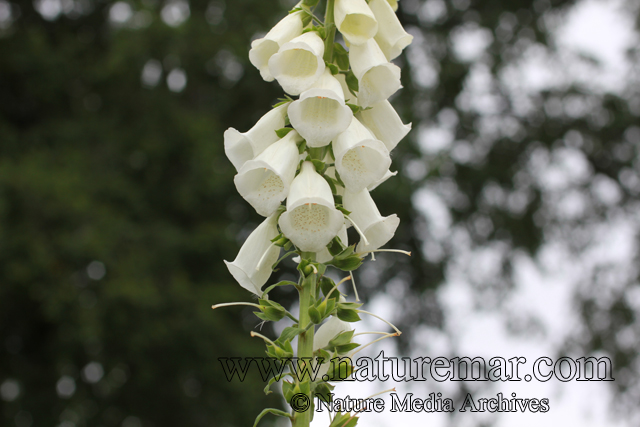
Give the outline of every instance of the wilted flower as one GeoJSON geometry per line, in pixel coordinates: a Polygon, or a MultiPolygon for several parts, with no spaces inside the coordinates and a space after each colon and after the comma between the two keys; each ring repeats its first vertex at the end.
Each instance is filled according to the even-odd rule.
{"type": "Polygon", "coordinates": [[[312,86],[324,72],[325,64],[323,57],[324,51],[324,42],[315,31],[310,31],[295,38],[281,46],[277,53],[272,56],[268,61],[269,69],[271,73],[286,92],[292,95],[298,95],[312,86]]]}
{"type": "Polygon", "coordinates": [[[393,150],[399,142],[411,129],[411,124],[404,125],[399,116],[391,104],[386,100],[373,105],[370,109],[360,111],[356,116],[374,135],[378,139],[384,143],[389,151],[393,150]]]}
{"type": "Polygon", "coordinates": [[[241,196],[250,203],[259,214],[265,216],[271,215],[288,195],[290,185],[294,178],[297,166],[299,154],[297,143],[302,140],[296,131],[292,130],[285,137],[271,145],[254,159],[246,162],[235,177],[234,181],[237,189],[241,196]]]}
{"type": "Polygon", "coordinates": [[[302,20],[303,14],[302,10],[290,14],[285,17],[279,22],[262,38],[253,41],[249,53],[250,62],[259,70],[263,79],[267,81],[273,81],[274,78],[269,69],[268,62],[271,57],[277,52],[283,44],[302,34],[303,26],[302,20]]]}
{"type": "Polygon", "coordinates": [[[266,219],[251,233],[242,246],[235,260],[232,262],[224,261],[230,272],[236,280],[242,287],[259,296],[262,294],[261,287],[266,283],[272,272],[272,265],[277,261],[280,251],[280,247],[273,245],[271,239],[275,238],[279,233],[277,229],[277,215],[275,214],[266,219]]]}
{"type": "Polygon", "coordinates": [[[367,239],[368,244],[362,241],[358,244],[356,251],[360,253],[376,250],[388,242],[393,236],[399,224],[399,218],[394,214],[387,217],[382,217],[369,193],[369,191],[365,189],[358,192],[352,192],[347,189],[343,197],[343,206],[351,212],[349,216],[350,220],[355,223],[367,239]]]}
{"type": "Polygon", "coordinates": [[[254,158],[268,147],[279,139],[275,131],[285,126],[285,117],[287,114],[288,103],[273,109],[264,115],[249,131],[242,133],[233,128],[227,129],[224,134],[224,145],[225,153],[236,169],[239,170],[245,162],[254,158]]]}
{"type": "Polygon", "coordinates": [[[294,180],[291,186],[287,200],[286,210],[279,219],[279,225],[284,235],[302,251],[311,252],[321,252],[329,242],[337,235],[344,223],[343,214],[335,208],[334,201],[330,186],[324,178],[317,173],[312,162],[307,161],[303,163],[300,173],[294,180]]]}
{"type": "Polygon", "coordinates": [[[299,99],[291,103],[288,110],[289,118],[292,125],[307,142],[309,147],[319,147],[328,145],[335,137],[349,126],[353,115],[351,108],[345,105],[344,94],[339,81],[326,68],[323,74],[313,87],[302,93],[299,99]]]}
{"type": "Polygon", "coordinates": [[[368,107],[386,99],[402,87],[400,81],[400,68],[394,64],[388,62],[386,57],[374,39],[369,39],[365,44],[351,46],[349,53],[350,64],[355,75],[359,82],[358,100],[358,104],[363,107],[368,107]]]}
{"type": "Polygon", "coordinates": [[[369,6],[379,24],[379,29],[375,36],[376,41],[388,60],[391,61],[401,54],[402,50],[412,42],[413,36],[409,35],[404,29],[393,9],[387,0],[369,0],[369,6]]]}
{"type": "Polygon", "coordinates": [[[359,45],[364,43],[375,35],[378,30],[378,23],[367,3],[365,0],[336,0],[334,7],[334,14],[336,26],[348,42],[352,45],[359,45]]]}
{"type": "Polygon", "coordinates": [[[371,132],[354,117],[349,127],[333,141],[333,150],[335,157],[335,167],[346,187],[351,191],[359,191],[381,180],[390,167],[391,161],[388,150],[385,144],[375,138],[371,132]]]}

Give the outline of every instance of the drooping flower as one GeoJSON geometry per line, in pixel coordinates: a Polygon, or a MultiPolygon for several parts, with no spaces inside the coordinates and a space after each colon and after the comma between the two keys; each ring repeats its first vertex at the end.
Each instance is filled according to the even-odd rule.
{"type": "Polygon", "coordinates": [[[367,245],[362,239],[355,250],[360,253],[376,250],[388,242],[393,236],[399,224],[399,218],[394,214],[383,218],[366,188],[358,192],[352,192],[347,189],[343,197],[343,204],[344,208],[351,212],[349,216],[350,220],[355,223],[365,236],[368,242],[367,245]]]}
{"type": "Polygon", "coordinates": [[[241,196],[250,203],[259,214],[265,216],[271,215],[288,195],[290,186],[294,178],[298,162],[299,153],[297,143],[302,140],[296,131],[292,130],[285,137],[266,148],[263,152],[254,159],[246,162],[235,177],[234,181],[237,189],[241,196]]]}
{"type": "Polygon", "coordinates": [[[302,10],[289,14],[280,21],[262,38],[254,40],[251,44],[251,49],[249,53],[250,62],[259,70],[262,77],[265,81],[273,81],[274,78],[269,69],[268,61],[273,55],[277,53],[281,46],[286,43],[302,34],[303,26],[302,20],[303,14],[302,10]]]}
{"type": "Polygon", "coordinates": [[[335,208],[334,201],[330,186],[324,178],[317,173],[312,162],[307,161],[303,164],[300,172],[291,185],[286,206],[287,210],[280,216],[279,225],[284,235],[302,251],[311,252],[321,252],[331,240],[337,235],[344,223],[343,214],[335,208]]]}
{"type": "Polygon", "coordinates": [[[312,86],[324,72],[325,64],[323,57],[324,53],[324,42],[318,35],[316,31],[310,31],[301,35],[282,45],[276,54],[271,57],[268,62],[270,72],[286,92],[292,95],[298,95],[312,86]]]}
{"type": "Polygon", "coordinates": [[[369,0],[369,6],[379,24],[379,29],[375,36],[376,41],[388,60],[391,61],[400,55],[404,48],[408,46],[412,41],[413,37],[405,31],[392,7],[387,0],[369,0]]]}
{"type": "Polygon", "coordinates": [[[259,296],[262,294],[261,287],[266,283],[272,272],[272,265],[277,261],[280,251],[280,247],[273,245],[271,239],[275,238],[279,233],[277,227],[277,215],[275,214],[270,216],[266,219],[251,233],[242,246],[236,258],[233,262],[224,261],[229,271],[242,287],[259,296]]]}
{"type": "Polygon", "coordinates": [[[402,87],[400,81],[400,68],[396,65],[388,62],[386,57],[374,39],[370,39],[362,45],[352,45],[349,52],[349,57],[352,70],[359,82],[358,101],[359,105],[365,108],[382,101],[386,99],[402,87]]]}
{"type": "Polygon", "coordinates": [[[373,105],[370,109],[360,111],[356,116],[375,136],[378,139],[384,143],[389,151],[393,150],[402,138],[404,138],[411,129],[411,124],[404,125],[399,116],[389,101],[385,100],[373,105]]]}
{"type": "Polygon", "coordinates": [[[365,0],[336,0],[334,8],[334,14],[336,26],[345,39],[352,45],[359,45],[374,37],[378,29],[378,23],[367,3],[365,0]]]}
{"type": "Polygon", "coordinates": [[[313,87],[302,93],[299,99],[291,103],[288,110],[289,118],[292,125],[306,141],[308,147],[320,147],[328,145],[334,138],[348,127],[353,115],[352,109],[345,105],[344,94],[340,83],[331,73],[328,68],[323,74],[313,87]]]}
{"type": "Polygon", "coordinates": [[[351,191],[359,191],[376,182],[381,180],[390,167],[391,161],[388,150],[385,144],[375,138],[371,132],[354,117],[349,127],[333,141],[333,150],[335,157],[335,167],[346,187],[351,191]]]}
{"type": "Polygon", "coordinates": [[[249,131],[242,133],[233,128],[227,129],[224,134],[224,145],[225,153],[236,169],[239,171],[246,161],[253,159],[268,147],[279,139],[275,132],[277,130],[284,127],[287,110],[289,104],[284,104],[273,109],[264,115],[249,131]]]}

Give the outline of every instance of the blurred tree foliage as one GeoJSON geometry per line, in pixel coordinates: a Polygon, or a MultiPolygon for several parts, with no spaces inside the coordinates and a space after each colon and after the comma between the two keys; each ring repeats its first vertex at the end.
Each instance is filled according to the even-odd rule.
{"type": "MultiPolygon", "coordinates": [[[[234,190],[233,168],[224,156],[222,134],[228,126],[247,131],[281,94],[277,85],[264,83],[246,58],[252,36],[268,31],[292,2],[242,0],[184,1],[0,0],[0,344],[1,424],[85,426],[249,425],[262,407],[281,405],[277,397],[264,395],[256,377],[243,383],[222,381],[218,356],[261,356],[263,343],[249,339],[247,331],[258,323],[248,310],[227,309],[211,312],[212,303],[246,300],[248,295],[234,283],[221,260],[233,260],[240,244],[260,219],[234,190]]],[[[466,265],[469,278],[476,284],[478,305],[498,309],[513,284],[513,258],[521,253],[533,257],[547,239],[561,234],[577,253],[588,247],[588,227],[617,212],[637,211],[640,185],[638,160],[640,95],[638,81],[622,94],[598,94],[576,83],[526,96],[526,109],[500,76],[536,45],[552,52],[548,24],[574,2],[561,0],[401,0],[399,15],[417,39],[402,59],[404,88],[392,102],[415,129],[410,140],[394,151],[394,166],[402,172],[375,192],[382,214],[396,212],[403,222],[391,246],[409,249],[422,257],[381,257],[362,271],[360,283],[369,297],[392,282],[404,285],[401,327],[408,332],[423,324],[440,328],[446,315],[439,306],[435,291],[459,259],[459,248],[500,247],[500,267],[490,279],[475,273],[475,265],[466,265]],[[591,172],[578,186],[588,199],[589,209],[568,219],[553,212],[566,193],[554,196],[537,183],[533,160],[560,157],[568,151],[581,154],[591,172]],[[467,60],[456,54],[452,37],[466,32],[486,37],[487,46],[481,59],[467,60]],[[451,220],[443,232],[421,210],[420,194],[425,191],[440,200],[451,220]],[[450,130],[455,141],[442,151],[425,147],[423,136],[433,127],[450,130]],[[621,195],[607,205],[593,188],[595,182],[604,182],[621,195]],[[483,79],[484,93],[471,93],[471,79],[483,79]],[[573,114],[570,102],[585,106],[583,114],[573,114]]],[[[568,344],[589,352],[601,349],[614,356],[615,367],[632,375],[614,385],[627,392],[637,381],[637,351],[612,339],[623,329],[640,330],[635,309],[624,295],[639,282],[635,270],[605,303],[597,295],[600,268],[576,299],[586,328],[568,344]],[[595,313],[607,321],[593,323],[595,313]]],[[[408,348],[410,337],[399,342],[408,348]]]]}

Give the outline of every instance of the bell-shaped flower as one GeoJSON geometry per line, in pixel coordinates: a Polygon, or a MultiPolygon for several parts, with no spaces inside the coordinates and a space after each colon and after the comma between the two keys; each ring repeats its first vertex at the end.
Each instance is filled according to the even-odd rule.
{"type": "Polygon", "coordinates": [[[285,137],[271,145],[254,159],[246,162],[235,177],[234,181],[237,189],[241,196],[250,203],[259,214],[265,216],[271,215],[288,195],[290,186],[295,176],[299,154],[297,143],[302,140],[295,130],[291,130],[285,137]]]}
{"type": "Polygon", "coordinates": [[[388,60],[391,61],[400,55],[404,48],[411,44],[413,37],[405,31],[396,14],[387,0],[369,0],[369,6],[379,24],[379,29],[375,36],[376,41],[388,60]]]}
{"type": "Polygon", "coordinates": [[[316,31],[310,31],[301,35],[282,45],[276,54],[271,57],[268,62],[270,72],[286,92],[292,95],[298,95],[312,86],[324,72],[325,68],[325,63],[323,58],[324,52],[324,42],[318,35],[316,31]]]}
{"type": "Polygon", "coordinates": [[[280,216],[279,225],[284,235],[302,251],[311,252],[321,252],[331,240],[337,235],[344,223],[343,214],[335,208],[334,201],[330,186],[324,178],[317,173],[312,162],[303,162],[299,175],[295,177],[291,186],[287,200],[286,211],[280,216]]]}
{"type": "MultiPolygon", "coordinates": [[[[320,251],[316,253],[316,261],[320,263],[325,263],[333,259],[333,257],[330,253],[326,247],[320,251]]],[[[348,240],[347,227],[344,223],[337,235],[340,239],[343,245],[348,246],[348,240]]]]}
{"type": "Polygon", "coordinates": [[[291,124],[306,141],[308,147],[320,147],[328,145],[336,136],[344,131],[350,124],[353,114],[351,108],[345,105],[344,94],[340,83],[327,68],[312,88],[303,92],[298,100],[292,102],[288,109],[288,113],[291,124]]]}
{"type": "Polygon", "coordinates": [[[285,126],[285,118],[289,104],[287,103],[273,109],[264,115],[249,131],[242,133],[233,128],[227,129],[224,134],[224,145],[225,153],[236,169],[239,171],[246,161],[253,159],[268,147],[279,139],[275,131],[285,126]]]}
{"type": "Polygon", "coordinates": [[[266,283],[272,272],[272,266],[278,259],[280,251],[280,247],[272,244],[271,239],[275,238],[279,233],[277,227],[277,215],[275,214],[266,219],[251,233],[242,246],[235,260],[232,262],[224,261],[230,273],[242,287],[259,296],[262,294],[261,287],[266,283]]]}
{"type": "Polygon", "coordinates": [[[303,11],[298,11],[288,15],[280,21],[262,38],[254,40],[251,44],[251,49],[249,53],[250,62],[259,70],[263,79],[267,81],[273,81],[274,78],[269,69],[268,61],[273,55],[277,53],[281,46],[296,37],[302,34],[303,28],[303,11]]]}
{"type": "Polygon", "coordinates": [[[354,117],[349,127],[333,141],[333,150],[335,157],[335,167],[346,187],[351,191],[359,191],[382,179],[389,168],[391,163],[389,152],[385,144],[375,138],[371,132],[354,117]]]}
{"type": "Polygon", "coordinates": [[[378,139],[384,143],[389,151],[393,150],[404,136],[406,136],[411,129],[411,124],[404,125],[399,116],[389,101],[385,100],[373,105],[370,109],[360,111],[356,116],[374,135],[378,139]]]}
{"type": "Polygon", "coordinates": [[[334,7],[334,17],[336,26],[345,39],[352,45],[359,45],[374,37],[378,29],[378,23],[374,15],[365,0],[336,0],[334,7]]]}
{"type": "Polygon", "coordinates": [[[368,245],[362,239],[355,250],[360,253],[376,250],[388,242],[393,236],[399,224],[399,218],[394,214],[387,217],[382,217],[367,189],[356,192],[352,192],[346,189],[343,199],[343,204],[344,208],[351,212],[349,216],[350,220],[359,228],[366,238],[368,245]]]}
{"type": "Polygon", "coordinates": [[[374,39],[370,39],[362,45],[355,45],[351,46],[349,53],[350,64],[355,75],[359,82],[358,101],[359,105],[365,108],[387,99],[391,95],[401,88],[400,77],[401,72],[398,66],[389,62],[380,48],[374,39]]]}
{"type": "Polygon", "coordinates": [[[368,186],[367,188],[370,192],[377,188],[380,185],[386,181],[390,178],[397,175],[398,171],[392,172],[389,170],[387,170],[382,178],[378,181],[368,186]]]}

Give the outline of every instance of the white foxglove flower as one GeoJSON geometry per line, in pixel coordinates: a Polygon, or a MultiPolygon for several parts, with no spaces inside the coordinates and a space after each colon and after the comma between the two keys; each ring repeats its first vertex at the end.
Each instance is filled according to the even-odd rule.
{"type": "Polygon", "coordinates": [[[271,215],[288,195],[290,186],[294,178],[298,162],[299,153],[297,143],[302,140],[295,130],[291,130],[285,137],[271,145],[254,159],[246,162],[234,179],[236,187],[241,196],[250,203],[259,214],[265,216],[271,215]]]}
{"type": "Polygon", "coordinates": [[[351,108],[345,105],[344,93],[339,81],[332,75],[329,69],[325,69],[324,73],[312,87],[302,93],[299,99],[290,104],[288,113],[291,124],[306,141],[308,147],[320,147],[328,145],[336,136],[344,131],[350,124],[353,114],[351,108]]]}
{"type": "Polygon", "coordinates": [[[294,180],[291,186],[287,200],[287,211],[280,216],[279,225],[284,235],[302,251],[311,252],[321,252],[331,240],[337,235],[344,223],[343,214],[335,208],[334,201],[330,186],[323,177],[316,172],[312,162],[307,161],[303,163],[300,173],[294,180]]]}
{"type": "Polygon", "coordinates": [[[386,100],[373,105],[371,109],[361,111],[357,114],[357,118],[374,134],[376,138],[382,141],[386,146],[389,151],[393,150],[399,142],[411,129],[411,124],[404,125],[399,116],[389,101],[386,100]]]}
{"type": "Polygon", "coordinates": [[[324,52],[324,42],[314,30],[301,35],[282,45],[277,53],[272,56],[268,61],[269,69],[271,73],[286,92],[292,95],[298,95],[312,86],[324,72],[325,68],[325,63],[323,58],[324,52]]]}
{"type": "Polygon", "coordinates": [[[399,224],[399,218],[394,214],[387,217],[382,217],[377,208],[367,189],[356,192],[352,192],[346,189],[343,199],[343,207],[352,213],[348,216],[362,232],[368,241],[368,245],[361,240],[356,249],[358,253],[366,252],[376,250],[388,242],[393,236],[399,224]]]}
{"type": "Polygon", "coordinates": [[[330,316],[330,318],[321,325],[315,333],[314,336],[313,350],[314,352],[327,346],[331,340],[341,333],[353,330],[352,329],[351,324],[341,320],[336,316],[330,316]]]}
{"type": "MultiPolygon", "coordinates": [[[[326,247],[321,251],[316,253],[316,261],[320,263],[325,263],[333,259],[333,257],[330,253],[326,247]]],[[[344,223],[337,236],[339,237],[342,243],[345,247],[348,246],[348,240],[347,227],[344,223]]]]}
{"type": "Polygon", "coordinates": [[[348,129],[337,137],[333,143],[333,150],[335,157],[335,167],[346,187],[351,191],[359,191],[382,179],[385,173],[389,169],[391,162],[389,152],[384,143],[376,139],[371,132],[354,117],[348,129]]]}
{"type": "Polygon", "coordinates": [[[398,10],[398,0],[387,0],[388,3],[391,7],[394,12],[398,10]]]}
{"type": "Polygon", "coordinates": [[[390,178],[397,175],[398,171],[392,172],[389,170],[387,170],[382,178],[378,181],[368,186],[367,188],[370,192],[377,188],[380,185],[390,178]]]}
{"type": "Polygon", "coordinates": [[[400,81],[400,68],[394,64],[388,62],[384,54],[374,39],[369,39],[365,44],[351,46],[349,53],[350,64],[355,75],[359,82],[358,101],[359,105],[365,108],[382,101],[386,99],[402,87],[400,81]]]}
{"type": "Polygon", "coordinates": [[[271,57],[276,54],[282,45],[299,36],[302,34],[303,26],[302,20],[303,14],[302,10],[288,15],[279,22],[262,38],[253,41],[249,53],[250,62],[259,70],[263,79],[267,81],[273,81],[274,78],[269,69],[268,62],[271,57]]]}
{"type": "Polygon", "coordinates": [[[334,7],[334,17],[336,26],[345,39],[352,45],[359,45],[374,37],[378,29],[378,23],[374,15],[365,0],[336,0],[334,7]]]}
{"type": "Polygon", "coordinates": [[[379,29],[375,36],[376,41],[388,60],[391,61],[400,55],[404,48],[411,44],[413,37],[405,31],[393,9],[387,0],[369,0],[369,6],[379,24],[379,29]]]}
{"type": "Polygon", "coordinates": [[[287,113],[288,103],[273,109],[264,115],[249,131],[242,133],[233,128],[227,129],[224,134],[224,148],[227,156],[237,170],[241,168],[245,162],[254,158],[268,147],[279,139],[275,132],[285,126],[285,117],[287,113]]]}
{"type": "Polygon", "coordinates": [[[277,227],[277,215],[275,214],[266,219],[251,233],[242,246],[235,260],[232,262],[225,261],[229,271],[240,285],[244,288],[259,296],[262,294],[261,287],[266,283],[272,272],[272,265],[278,260],[280,249],[281,248],[272,244],[271,239],[275,238],[279,233],[277,227]]]}

